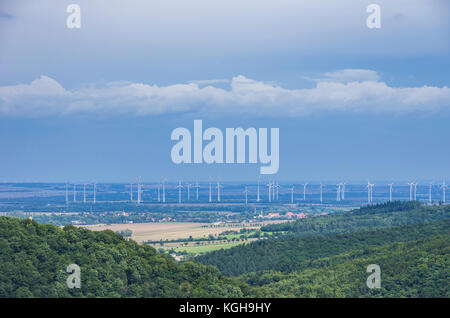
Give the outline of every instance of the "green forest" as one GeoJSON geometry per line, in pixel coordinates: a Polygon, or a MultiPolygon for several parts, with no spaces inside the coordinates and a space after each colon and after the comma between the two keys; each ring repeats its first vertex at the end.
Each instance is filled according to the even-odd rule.
{"type": "Polygon", "coordinates": [[[450,206],[424,206],[417,202],[395,202],[364,207],[344,213],[321,217],[305,219],[290,223],[267,225],[262,231],[285,231],[281,238],[263,240],[225,250],[216,251],[197,257],[197,262],[216,266],[224,274],[236,277],[241,281],[258,288],[259,293],[272,297],[450,297],[450,215],[450,206]],[[382,274],[381,289],[369,289],[366,285],[367,274],[366,269],[369,264],[379,264],[382,274]]]}
{"type": "Polygon", "coordinates": [[[300,262],[338,255],[350,252],[384,245],[396,242],[405,242],[428,238],[445,233],[449,234],[450,226],[450,219],[444,220],[384,229],[326,236],[296,237],[289,236],[281,239],[265,240],[258,241],[251,244],[241,245],[225,250],[216,251],[197,258],[198,262],[218,267],[221,272],[227,275],[239,275],[245,273],[262,270],[275,269],[285,272],[295,270],[300,262]]]}
{"type": "Polygon", "coordinates": [[[98,232],[77,228],[71,225],[66,226],[62,229],[56,226],[39,224],[34,221],[15,218],[0,217],[0,297],[240,297],[247,296],[249,292],[244,284],[233,278],[224,277],[215,267],[202,265],[194,262],[179,264],[168,254],[159,254],[149,245],[141,245],[109,230],[98,232]],[[66,280],[69,275],[65,270],[69,264],[77,264],[81,269],[81,288],[67,289],[66,280]]]}
{"type": "Polygon", "coordinates": [[[39,224],[35,221],[0,216],[0,297],[450,297],[450,206],[426,206],[416,202],[401,203],[395,202],[365,207],[342,213],[303,219],[289,223],[268,225],[262,228],[263,232],[279,232],[281,235],[205,254],[184,262],[176,262],[168,253],[160,253],[150,246],[137,243],[111,231],[94,232],[69,225],[62,228],[52,225],[39,224]],[[67,289],[66,280],[69,275],[65,270],[69,264],[78,264],[81,270],[81,288],[67,289]],[[381,288],[369,289],[366,285],[368,274],[366,270],[369,264],[378,264],[381,270],[381,288]]]}

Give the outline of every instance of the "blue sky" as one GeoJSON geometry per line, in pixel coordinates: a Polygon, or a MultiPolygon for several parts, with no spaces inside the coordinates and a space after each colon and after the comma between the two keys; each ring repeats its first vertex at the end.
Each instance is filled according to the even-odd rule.
{"type": "Polygon", "coordinates": [[[225,180],[256,179],[259,165],[174,165],[170,158],[170,132],[177,127],[192,128],[194,119],[202,119],[206,127],[280,127],[280,171],[274,178],[281,180],[363,180],[450,179],[450,105],[449,78],[450,71],[448,1],[377,1],[381,8],[381,29],[368,29],[365,24],[368,1],[324,1],[319,4],[309,1],[214,1],[185,1],[127,1],[77,1],[81,8],[81,29],[66,28],[66,6],[75,1],[3,1],[0,8],[0,181],[130,181],[140,176],[149,181],[165,177],[169,179],[218,178],[225,180]]]}

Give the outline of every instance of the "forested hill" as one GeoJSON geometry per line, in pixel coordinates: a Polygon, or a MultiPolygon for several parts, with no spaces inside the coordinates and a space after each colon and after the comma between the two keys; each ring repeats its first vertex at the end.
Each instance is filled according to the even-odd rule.
{"type": "Polygon", "coordinates": [[[262,231],[274,232],[279,231],[288,231],[290,235],[300,236],[323,235],[343,233],[348,233],[357,231],[368,230],[418,223],[443,219],[450,217],[450,205],[440,206],[425,206],[416,201],[408,202],[401,202],[397,201],[363,207],[347,212],[334,214],[326,216],[302,219],[294,222],[274,224],[267,225],[261,228],[262,231]]]}
{"type": "Polygon", "coordinates": [[[199,263],[217,266],[221,272],[227,275],[239,275],[244,273],[271,269],[281,271],[291,271],[297,269],[298,263],[309,260],[332,256],[356,250],[383,245],[394,242],[405,242],[429,237],[441,234],[449,235],[450,227],[450,219],[443,220],[378,230],[323,236],[301,237],[287,237],[276,239],[263,240],[225,250],[215,251],[196,258],[199,263]]]}
{"type": "Polygon", "coordinates": [[[450,285],[448,279],[450,275],[450,252],[449,235],[438,235],[425,239],[399,243],[388,244],[378,247],[368,247],[358,250],[329,257],[304,261],[298,264],[298,269],[290,272],[269,271],[245,274],[240,279],[254,286],[258,286],[261,293],[268,297],[422,297],[450,297],[450,285]],[[366,270],[369,264],[376,264],[380,266],[381,272],[381,285],[379,289],[369,289],[366,284],[368,274],[366,270]]]}
{"type": "Polygon", "coordinates": [[[293,223],[286,236],[256,242],[210,253],[195,259],[200,263],[189,261],[179,264],[170,255],[157,253],[154,248],[147,245],[140,245],[108,230],[96,232],[71,226],[60,227],[39,224],[34,221],[0,216],[0,297],[257,297],[261,296],[280,297],[450,297],[448,278],[450,274],[450,206],[422,206],[415,203],[391,204],[368,207],[346,213],[308,219],[293,223]],[[382,289],[370,290],[366,287],[367,264],[379,264],[382,272],[382,289]],[[66,282],[69,275],[65,270],[69,264],[77,264],[81,269],[81,288],[68,289],[66,282]]]}
{"type": "Polygon", "coordinates": [[[69,225],[62,229],[52,225],[42,225],[34,221],[5,217],[0,217],[0,297],[239,297],[248,295],[249,289],[235,279],[222,276],[216,268],[191,262],[187,262],[181,265],[176,263],[172,257],[166,254],[159,254],[150,246],[140,245],[133,241],[128,241],[111,231],[96,232],[84,229],[79,229],[69,225]],[[66,282],[68,275],[66,269],[69,264],[77,264],[81,269],[81,288],[68,289],[66,282]]]}
{"type": "Polygon", "coordinates": [[[437,206],[427,207],[414,203],[393,203],[365,208],[351,212],[301,220],[294,223],[277,225],[268,227],[273,230],[280,228],[289,233],[280,238],[257,241],[252,243],[209,253],[195,258],[200,263],[217,266],[221,272],[227,275],[239,275],[245,273],[270,269],[282,271],[289,271],[295,269],[298,263],[306,260],[332,256],[351,251],[372,246],[379,246],[394,242],[403,242],[425,238],[438,234],[448,234],[450,227],[450,206],[437,206]]]}

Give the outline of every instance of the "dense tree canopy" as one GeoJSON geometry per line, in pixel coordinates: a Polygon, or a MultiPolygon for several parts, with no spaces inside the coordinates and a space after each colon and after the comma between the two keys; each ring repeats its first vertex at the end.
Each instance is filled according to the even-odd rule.
{"type": "Polygon", "coordinates": [[[445,233],[449,234],[450,224],[450,219],[436,221],[378,230],[322,236],[299,237],[289,236],[276,239],[264,240],[223,250],[212,252],[197,258],[198,262],[218,267],[221,272],[227,275],[236,275],[256,271],[274,269],[281,271],[288,271],[295,270],[300,262],[337,255],[348,252],[376,246],[380,246],[394,242],[404,242],[411,241],[445,233]]]}
{"type": "Polygon", "coordinates": [[[390,227],[443,219],[450,217],[450,206],[424,206],[415,201],[409,202],[397,202],[386,203],[367,206],[344,213],[338,213],[322,217],[318,217],[302,219],[292,222],[266,225],[260,230],[269,232],[286,231],[291,235],[300,236],[323,235],[342,233],[347,233],[364,230],[370,230],[378,228],[386,228],[390,227]]]}
{"type": "Polygon", "coordinates": [[[191,262],[177,264],[173,258],[166,254],[158,254],[152,247],[139,244],[131,240],[126,240],[121,236],[109,230],[98,232],[82,229],[69,225],[62,229],[55,226],[38,224],[35,221],[4,217],[0,217],[0,297],[205,297],[238,297],[247,295],[246,287],[235,279],[223,277],[216,268],[191,262]],[[77,264],[81,270],[81,288],[68,289],[66,283],[68,275],[66,269],[69,264],[77,264]]]}
{"type": "Polygon", "coordinates": [[[416,202],[403,203],[395,202],[365,207],[345,213],[301,220],[291,223],[275,224],[264,227],[262,231],[287,231],[282,237],[260,241],[206,254],[195,258],[198,262],[216,266],[226,275],[240,275],[238,279],[258,288],[258,294],[273,297],[450,297],[450,286],[448,282],[450,271],[450,206],[423,206],[416,202]],[[382,289],[369,289],[366,285],[367,274],[366,269],[369,264],[378,264],[382,271],[382,289]]]}
{"type": "Polygon", "coordinates": [[[299,262],[297,270],[289,272],[269,271],[245,274],[240,279],[261,288],[260,293],[272,297],[450,297],[450,286],[448,280],[450,276],[450,254],[449,235],[439,235],[426,239],[407,242],[387,244],[380,247],[370,247],[329,257],[299,262]],[[380,266],[381,272],[381,289],[369,289],[366,284],[366,280],[369,275],[366,271],[368,264],[376,264],[380,266]]]}

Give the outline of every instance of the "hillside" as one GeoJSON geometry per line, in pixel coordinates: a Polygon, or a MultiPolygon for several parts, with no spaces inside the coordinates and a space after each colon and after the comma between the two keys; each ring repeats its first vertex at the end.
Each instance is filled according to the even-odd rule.
{"type": "Polygon", "coordinates": [[[159,254],[150,246],[140,245],[133,241],[128,241],[109,230],[98,232],[67,226],[62,229],[52,225],[43,225],[30,220],[0,217],[0,297],[236,297],[247,296],[248,290],[244,284],[239,283],[236,279],[223,277],[216,268],[191,262],[179,265],[168,254],[159,254]],[[66,280],[69,275],[66,271],[67,266],[74,263],[81,267],[81,289],[67,289],[66,280]]]}
{"type": "Polygon", "coordinates": [[[325,236],[297,237],[288,236],[283,238],[264,240],[223,250],[212,252],[196,258],[198,262],[215,266],[224,274],[234,276],[250,272],[273,269],[280,271],[290,271],[296,269],[299,263],[304,261],[337,255],[348,252],[395,242],[406,242],[442,234],[449,234],[450,228],[450,219],[433,222],[383,229],[325,236]]]}
{"type": "Polygon", "coordinates": [[[70,225],[62,228],[56,226],[39,224],[35,221],[0,216],[0,297],[450,297],[448,278],[450,274],[450,206],[425,207],[414,203],[393,203],[368,207],[345,213],[303,220],[290,224],[285,229],[284,224],[268,227],[275,231],[287,231],[282,236],[209,253],[190,261],[179,263],[165,253],[158,253],[154,248],[128,240],[109,230],[95,232],[70,225]],[[382,289],[371,290],[366,287],[367,274],[366,269],[368,264],[377,264],[381,267],[382,289]],[[81,269],[81,289],[68,289],[66,283],[68,275],[66,269],[69,264],[77,264],[81,269]]]}
{"type": "Polygon", "coordinates": [[[246,274],[240,277],[244,281],[252,285],[260,287],[263,294],[268,297],[427,297],[450,297],[450,285],[448,281],[450,274],[450,254],[449,235],[439,235],[426,239],[400,243],[387,244],[380,247],[366,248],[326,258],[305,261],[298,264],[298,269],[288,273],[276,271],[269,271],[246,274]],[[367,274],[366,269],[369,264],[378,264],[381,269],[381,289],[369,289],[366,285],[367,274]]]}
{"type": "Polygon", "coordinates": [[[306,260],[327,257],[371,246],[380,246],[387,243],[408,241],[420,239],[443,233],[447,234],[450,227],[450,206],[426,207],[413,203],[391,203],[358,209],[351,212],[302,220],[289,224],[269,225],[265,229],[289,231],[282,238],[264,240],[223,250],[216,251],[197,257],[196,260],[201,263],[218,267],[223,274],[230,275],[238,275],[250,272],[271,269],[285,271],[294,269],[298,263],[306,260]]]}
{"type": "Polygon", "coordinates": [[[425,206],[416,201],[408,202],[402,202],[396,201],[362,207],[348,212],[329,215],[324,217],[320,217],[301,219],[294,222],[274,224],[267,225],[261,228],[262,231],[274,232],[279,231],[287,231],[292,235],[304,237],[314,235],[323,235],[345,233],[349,233],[357,231],[378,229],[424,222],[444,219],[450,217],[450,205],[442,206],[425,206]]]}

